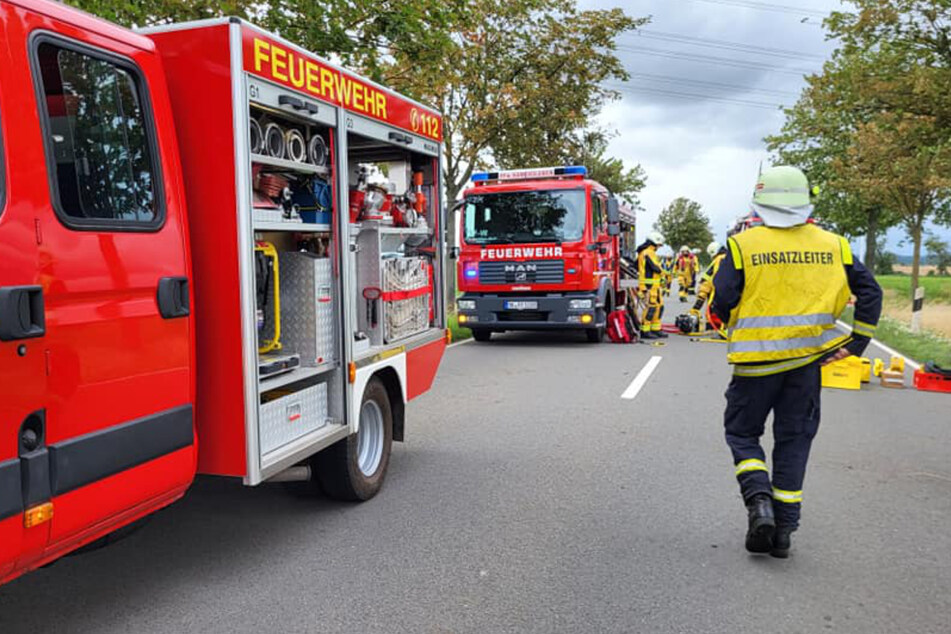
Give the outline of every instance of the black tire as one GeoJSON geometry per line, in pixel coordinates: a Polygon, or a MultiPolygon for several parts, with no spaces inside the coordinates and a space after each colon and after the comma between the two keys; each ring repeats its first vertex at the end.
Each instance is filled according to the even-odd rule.
{"type": "Polygon", "coordinates": [[[586,337],[589,343],[600,343],[603,341],[605,334],[605,327],[598,327],[585,330],[586,337]]]}
{"type": "Polygon", "coordinates": [[[380,410],[383,422],[383,447],[380,461],[374,473],[368,476],[360,470],[358,458],[358,434],[353,434],[317,454],[312,461],[315,477],[322,491],[328,496],[339,500],[352,501],[366,501],[375,496],[383,486],[390,458],[392,444],[393,422],[392,408],[387,390],[380,379],[372,378],[366,386],[360,407],[362,412],[365,404],[372,400],[380,410]]]}
{"type": "Polygon", "coordinates": [[[478,342],[487,342],[491,340],[492,335],[492,331],[487,329],[472,329],[472,335],[474,340],[478,342]]]}

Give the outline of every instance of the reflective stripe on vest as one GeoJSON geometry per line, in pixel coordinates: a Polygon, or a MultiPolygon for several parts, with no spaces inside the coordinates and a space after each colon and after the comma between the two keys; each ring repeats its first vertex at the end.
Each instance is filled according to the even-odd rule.
{"type": "Polygon", "coordinates": [[[771,369],[756,368],[745,375],[758,376],[782,371],[786,361],[797,361],[788,365],[802,366],[797,362],[831,350],[847,342],[850,336],[835,329],[835,325],[850,296],[845,266],[853,261],[847,240],[813,225],[801,225],[787,229],[755,227],[732,237],[728,240],[730,254],[737,269],[743,271],[744,286],[740,301],[732,313],[729,325],[728,360],[734,364],[771,364],[771,369]]]}

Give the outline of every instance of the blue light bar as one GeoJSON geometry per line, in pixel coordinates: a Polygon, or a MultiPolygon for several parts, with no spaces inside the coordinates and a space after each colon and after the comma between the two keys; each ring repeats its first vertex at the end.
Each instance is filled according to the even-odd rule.
{"type": "Polygon", "coordinates": [[[493,172],[476,172],[471,177],[471,183],[484,183],[490,181],[539,180],[549,178],[556,178],[568,176],[583,177],[587,176],[589,170],[584,166],[564,166],[560,167],[554,167],[534,168],[493,172]]]}

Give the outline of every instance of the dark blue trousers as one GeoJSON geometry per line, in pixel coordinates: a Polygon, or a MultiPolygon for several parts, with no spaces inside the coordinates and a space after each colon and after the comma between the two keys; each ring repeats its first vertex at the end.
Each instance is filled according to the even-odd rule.
{"type": "Polygon", "coordinates": [[[820,419],[820,402],[821,380],[819,362],[814,362],[802,368],[763,377],[733,377],[726,393],[727,405],[724,418],[726,440],[732,452],[738,481],[745,501],[759,493],[772,495],[777,524],[798,528],[801,506],[803,482],[811,444],[817,432],[820,419]],[[773,430],[774,442],[771,477],[765,461],[765,454],[760,444],[769,412],[773,412],[773,430]]]}

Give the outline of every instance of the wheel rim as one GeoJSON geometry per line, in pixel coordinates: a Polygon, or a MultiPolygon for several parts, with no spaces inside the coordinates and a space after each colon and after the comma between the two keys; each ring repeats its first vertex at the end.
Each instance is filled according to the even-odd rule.
{"type": "Polygon", "coordinates": [[[358,467],[365,476],[371,476],[375,474],[382,460],[384,441],[384,426],[382,413],[377,403],[371,400],[363,404],[360,415],[360,424],[357,436],[357,445],[358,467]]]}

